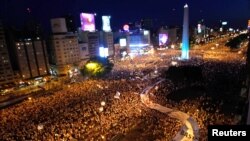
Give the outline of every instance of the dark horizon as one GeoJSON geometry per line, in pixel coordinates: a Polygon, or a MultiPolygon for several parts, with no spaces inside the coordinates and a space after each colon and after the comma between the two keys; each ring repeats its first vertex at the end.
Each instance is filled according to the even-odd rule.
{"type": "Polygon", "coordinates": [[[131,22],[139,21],[143,18],[150,18],[158,21],[158,25],[162,24],[169,25],[174,25],[181,26],[183,18],[183,5],[188,2],[190,14],[190,25],[195,26],[199,20],[203,19],[206,26],[214,26],[218,25],[220,20],[224,21],[228,21],[229,26],[235,28],[243,28],[247,27],[247,20],[250,19],[250,0],[239,0],[229,3],[228,0],[222,0],[218,1],[214,0],[206,1],[194,1],[188,0],[182,1],[178,0],[176,1],[156,0],[152,1],[146,0],[142,3],[141,1],[129,0],[114,1],[114,0],[91,1],[81,0],[73,0],[69,1],[65,0],[44,1],[40,0],[35,1],[29,0],[21,0],[17,1],[13,0],[4,0],[1,5],[1,18],[6,24],[16,26],[21,26],[32,17],[38,22],[48,31],[50,31],[50,19],[63,16],[69,14],[73,15],[78,28],[80,25],[80,20],[79,16],[81,12],[92,13],[97,13],[96,20],[97,29],[101,30],[101,15],[111,15],[111,24],[113,31],[122,28],[122,25],[131,22]],[[28,11],[28,7],[31,12],[29,15],[28,11]]]}

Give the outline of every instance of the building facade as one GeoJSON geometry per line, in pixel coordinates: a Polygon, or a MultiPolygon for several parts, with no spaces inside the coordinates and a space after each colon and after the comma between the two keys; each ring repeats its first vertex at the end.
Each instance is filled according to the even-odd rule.
{"type": "Polygon", "coordinates": [[[48,66],[49,66],[48,62],[48,58],[45,41],[40,39],[38,36],[37,38],[33,39],[32,38],[20,39],[20,40],[15,42],[15,46],[18,65],[20,73],[22,78],[25,79],[33,78],[43,76],[48,74],[48,66]]]}
{"type": "Polygon", "coordinates": [[[119,43],[120,45],[120,51],[121,53],[126,52],[131,55],[133,56],[135,55],[144,54],[150,48],[151,44],[150,34],[149,30],[143,30],[139,29],[141,30],[132,30],[128,32],[116,32],[114,35],[114,39],[116,42],[114,43],[119,43]]]}
{"type": "Polygon", "coordinates": [[[5,36],[2,24],[1,23],[0,21],[0,87],[1,89],[2,85],[9,84],[9,83],[13,83],[16,79],[16,78],[13,71],[9,57],[9,53],[8,52],[6,43],[5,36]]]}
{"type": "Polygon", "coordinates": [[[100,32],[100,47],[108,48],[108,56],[113,56],[114,54],[114,44],[113,33],[111,32],[100,32]]]}
{"type": "Polygon", "coordinates": [[[78,43],[77,36],[74,34],[62,34],[60,35],[52,35],[52,41],[51,39],[52,47],[52,63],[56,65],[65,65],[72,64],[76,63],[80,61],[80,51],[78,43]]]}
{"type": "Polygon", "coordinates": [[[82,29],[78,29],[78,36],[79,42],[83,43],[87,43],[88,45],[89,58],[90,57],[94,57],[99,56],[100,39],[100,33],[98,32],[94,32],[82,31],[82,29]]]}
{"type": "Polygon", "coordinates": [[[50,43],[51,49],[50,47],[51,59],[50,61],[52,65],[54,65],[58,74],[66,74],[70,71],[72,67],[70,66],[77,65],[80,61],[80,50],[78,42],[78,35],[72,32],[67,32],[70,30],[71,31],[73,28],[68,29],[66,24],[67,20],[69,20],[68,22],[70,22],[70,18],[69,19],[61,18],[57,18],[55,19],[51,19],[52,34],[51,36],[50,43]]]}
{"type": "Polygon", "coordinates": [[[85,60],[89,59],[88,43],[79,43],[78,46],[79,44],[80,54],[80,58],[81,60],[85,60]]]}

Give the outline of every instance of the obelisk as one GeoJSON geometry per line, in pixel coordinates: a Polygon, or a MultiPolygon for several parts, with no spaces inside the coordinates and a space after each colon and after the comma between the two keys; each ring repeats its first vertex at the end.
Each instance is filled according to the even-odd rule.
{"type": "Polygon", "coordinates": [[[182,53],[181,57],[184,61],[185,60],[189,59],[189,11],[188,6],[189,5],[185,4],[184,9],[183,27],[182,43],[182,53]]]}

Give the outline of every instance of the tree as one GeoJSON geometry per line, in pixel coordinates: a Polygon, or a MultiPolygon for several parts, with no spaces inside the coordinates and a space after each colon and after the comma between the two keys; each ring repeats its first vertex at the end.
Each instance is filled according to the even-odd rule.
{"type": "Polygon", "coordinates": [[[230,41],[225,44],[225,45],[231,48],[231,49],[235,49],[240,48],[240,44],[248,39],[248,34],[242,34],[234,38],[229,40],[230,41]]]}
{"type": "Polygon", "coordinates": [[[96,77],[100,77],[108,73],[112,70],[113,66],[113,65],[107,58],[95,57],[94,58],[90,58],[89,62],[88,60],[87,63],[81,68],[80,69],[81,73],[85,76],[96,77]]]}

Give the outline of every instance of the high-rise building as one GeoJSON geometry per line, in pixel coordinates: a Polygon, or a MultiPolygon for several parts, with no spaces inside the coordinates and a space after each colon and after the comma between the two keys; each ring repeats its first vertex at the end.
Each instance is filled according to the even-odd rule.
{"type": "Polygon", "coordinates": [[[22,78],[25,79],[33,78],[46,75],[48,74],[48,59],[45,41],[41,39],[39,38],[41,37],[37,37],[35,38],[22,38],[17,41],[15,41],[15,47],[18,65],[19,70],[22,78]]]}
{"type": "Polygon", "coordinates": [[[80,41],[79,45],[80,53],[80,57],[81,61],[84,60],[90,59],[89,58],[88,44],[89,43],[81,43],[80,41]]]}
{"type": "Polygon", "coordinates": [[[121,52],[127,51],[126,52],[133,56],[135,55],[142,54],[148,49],[149,49],[151,44],[150,33],[148,30],[130,30],[130,32],[118,32],[114,33],[114,37],[115,43],[119,43],[120,44],[120,48],[121,52]]]}
{"type": "Polygon", "coordinates": [[[76,35],[72,33],[73,34],[52,35],[50,42],[51,44],[50,52],[51,58],[51,62],[52,66],[50,71],[55,72],[56,72],[56,74],[64,75],[69,73],[70,71],[74,69],[75,65],[76,67],[80,61],[80,50],[78,42],[77,37],[76,35]]]}
{"type": "Polygon", "coordinates": [[[189,9],[187,3],[184,7],[184,11],[183,26],[182,42],[182,54],[181,58],[184,59],[189,59],[189,9]]]}
{"type": "Polygon", "coordinates": [[[13,71],[9,57],[9,56],[6,43],[5,36],[2,24],[1,23],[0,21],[0,55],[1,53],[0,58],[0,89],[4,84],[13,83],[15,80],[15,76],[13,72],[13,71]]]}
{"type": "Polygon", "coordinates": [[[78,44],[77,36],[74,34],[62,34],[60,35],[52,35],[51,41],[52,45],[52,49],[51,53],[52,57],[52,63],[56,65],[66,65],[76,63],[80,61],[80,56],[79,58],[80,52],[80,50],[78,44]]]}
{"type": "Polygon", "coordinates": [[[168,33],[169,43],[171,44],[176,43],[178,39],[177,38],[177,30],[178,30],[175,26],[174,28],[170,28],[168,29],[168,33]]]}
{"type": "Polygon", "coordinates": [[[51,63],[57,67],[57,73],[62,74],[67,74],[70,69],[72,69],[68,66],[71,66],[80,62],[80,51],[77,34],[71,32],[67,32],[70,31],[67,29],[66,22],[65,18],[58,18],[56,19],[51,19],[51,25],[53,33],[53,34],[51,37],[50,43],[51,47],[50,50],[51,60],[50,58],[51,63]],[[56,25],[61,25],[59,26],[54,26],[56,25]]]}
{"type": "Polygon", "coordinates": [[[10,58],[13,69],[20,74],[20,78],[25,79],[33,78],[43,76],[48,74],[48,69],[49,65],[48,61],[47,48],[45,41],[43,38],[42,32],[40,24],[38,24],[33,20],[29,20],[22,30],[18,30],[14,28],[7,28],[8,32],[6,37],[11,58],[10,58]]]}
{"type": "Polygon", "coordinates": [[[94,57],[99,56],[100,39],[100,32],[96,32],[98,31],[94,32],[84,31],[80,28],[78,30],[78,38],[79,42],[86,43],[88,44],[88,47],[89,57],[94,57]]]}
{"type": "Polygon", "coordinates": [[[99,36],[99,32],[87,32],[87,38],[88,36],[87,40],[89,52],[90,57],[100,56],[99,55],[99,50],[100,44],[99,40],[100,42],[99,36]]]}
{"type": "Polygon", "coordinates": [[[114,44],[113,33],[111,32],[100,32],[100,47],[103,47],[108,49],[108,56],[113,56],[114,54],[114,44]]]}

